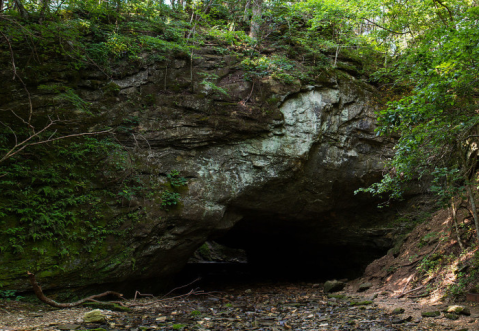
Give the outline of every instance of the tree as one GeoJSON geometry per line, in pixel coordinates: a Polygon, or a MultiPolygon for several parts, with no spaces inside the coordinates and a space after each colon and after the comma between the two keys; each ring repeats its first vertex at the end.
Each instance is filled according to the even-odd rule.
{"type": "Polygon", "coordinates": [[[263,0],[253,0],[252,11],[252,16],[250,28],[250,32],[249,36],[254,39],[257,40],[260,35],[261,26],[263,9],[263,0]]]}
{"type": "MultiPolygon", "coordinates": [[[[380,183],[375,184],[364,191],[376,194],[388,193],[392,198],[401,198],[407,183],[422,178],[432,182],[432,190],[439,193],[445,204],[451,201],[452,196],[465,191],[469,197],[479,239],[479,223],[474,202],[474,194],[477,184],[477,168],[479,112],[477,108],[479,101],[479,47],[479,9],[461,1],[447,2],[450,6],[438,1],[426,2],[429,10],[422,15],[418,10],[424,3],[408,9],[413,13],[411,17],[418,16],[420,24],[414,24],[407,18],[403,18],[404,25],[383,27],[379,36],[392,38],[396,45],[407,45],[400,50],[393,67],[382,69],[378,76],[385,83],[390,82],[397,88],[401,87],[404,91],[400,100],[389,102],[388,107],[379,113],[378,135],[397,134],[401,135],[395,147],[396,152],[394,158],[388,163],[389,171],[380,183]]],[[[402,16],[408,16],[409,12],[403,12],[402,16]]]]}

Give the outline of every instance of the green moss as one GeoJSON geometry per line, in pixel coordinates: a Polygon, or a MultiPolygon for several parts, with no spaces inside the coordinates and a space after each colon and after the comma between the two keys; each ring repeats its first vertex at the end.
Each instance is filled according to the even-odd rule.
{"type": "Polygon", "coordinates": [[[435,317],[440,316],[440,312],[438,311],[433,311],[429,312],[421,312],[421,316],[424,317],[435,317]]]}
{"type": "Polygon", "coordinates": [[[113,82],[110,82],[103,87],[102,90],[106,96],[118,96],[120,91],[120,86],[113,82]]]}
{"type": "Polygon", "coordinates": [[[207,260],[211,259],[211,252],[208,244],[206,243],[204,243],[199,249],[198,247],[198,252],[203,258],[207,260]]]}
{"type": "Polygon", "coordinates": [[[270,105],[275,105],[281,100],[277,97],[270,97],[272,98],[269,98],[265,101],[270,105]]]}
{"type": "Polygon", "coordinates": [[[369,305],[373,303],[373,301],[366,300],[364,301],[360,301],[356,302],[354,301],[350,302],[351,306],[360,306],[369,305]]]}
{"type": "Polygon", "coordinates": [[[406,311],[402,308],[395,308],[392,312],[392,314],[396,314],[396,315],[404,313],[406,311]]]}

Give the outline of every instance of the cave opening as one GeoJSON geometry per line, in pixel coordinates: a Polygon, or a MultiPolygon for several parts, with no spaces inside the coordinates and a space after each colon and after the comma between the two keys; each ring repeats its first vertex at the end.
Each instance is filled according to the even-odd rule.
{"type": "Polygon", "coordinates": [[[325,213],[313,219],[309,218],[301,219],[279,215],[263,214],[256,211],[241,211],[242,219],[229,231],[216,236],[200,248],[177,278],[178,283],[190,281],[201,276],[203,284],[215,285],[248,284],[256,282],[303,282],[320,283],[330,279],[352,279],[360,277],[369,263],[385,255],[394,244],[401,231],[400,227],[387,225],[387,219],[391,217],[391,211],[380,211],[374,206],[370,208],[365,207],[360,211],[353,209],[325,213]],[[222,251],[228,252],[222,256],[222,251]]]}

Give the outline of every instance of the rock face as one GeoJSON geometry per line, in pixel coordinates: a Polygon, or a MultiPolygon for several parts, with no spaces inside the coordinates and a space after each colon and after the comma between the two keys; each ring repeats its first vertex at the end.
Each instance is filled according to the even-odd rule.
{"type": "MultiPolygon", "coordinates": [[[[169,66],[159,63],[137,71],[131,70],[109,83],[98,78],[92,73],[84,73],[77,86],[80,95],[102,113],[102,119],[113,126],[120,126],[120,118],[135,117],[134,124],[117,137],[134,154],[136,169],[145,181],[159,186],[168,184],[167,174],[177,170],[189,183],[181,190],[180,205],[167,211],[161,208],[159,199],[133,201],[128,207],[142,209],[142,216],[125,239],[105,243],[109,253],[97,257],[94,264],[77,258],[62,266],[63,273],[54,277],[44,272],[43,282],[44,288],[112,282],[151,278],[164,279],[177,273],[200,246],[207,240],[217,240],[224,245],[246,250],[250,261],[260,263],[291,263],[304,266],[320,266],[318,272],[340,273],[345,270],[359,270],[392,246],[397,229],[384,225],[390,215],[386,212],[379,213],[371,198],[353,194],[355,189],[366,186],[380,178],[384,160],[391,152],[389,141],[375,135],[373,88],[346,74],[326,74],[313,86],[303,86],[298,82],[287,85],[266,78],[254,85],[244,79],[236,59],[205,53],[201,60],[195,60],[193,74],[186,60],[176,60],[169,66]],[[228,92],[228,96],[218,95],[202,86],[198,73],[204,71],[214,72],[220,77],[217,84],[228,92]],[[116,96],[109,96],[107,87],[114,84],[116,96]],[[94,272],[81,273],[86,265],[94,272]],[[93,81],[102,88],[93,88],[93,81]]],[[[25,288],[18,279],[20,273],[11,272],[1,280],[6,287],[25,288]]],[[[39,270],[46,270],[49,266],[40,264],[39,270]]]]}

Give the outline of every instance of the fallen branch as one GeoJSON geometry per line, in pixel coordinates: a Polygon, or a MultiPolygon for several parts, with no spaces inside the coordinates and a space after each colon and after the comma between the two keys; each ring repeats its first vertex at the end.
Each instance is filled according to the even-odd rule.
{"type": "MultiPolygon", "coordinates": [[[[34,273],[27,272],[30,282],[32,285],[34,292],[40,301],[57,308],[69,308],[77,306],[89,301],[97,302],[95,299],[109,295],[112,295],[124,300],[123,295],[117,292],[111,291],[107,291],[97,295],[93,295],[75,302],[69,303],[59,303],[45,296],[41,288],[37,282],[34,273]]],[[[123,304],[119,302],[115,302],[118,303],[123,304]]]]}
{"type": "Polygon", "coordinates": [[[135,291],[135,295],[133,300],[136,301],[137,296],[143,296],[154,297],[154,295],[152,294],[142,294],[138,291],[135,291]]]}
{"type": "Polygon", "coordinates": [[[423,286],[420,286],[416,288],[405,292],[393,298],[400,298],[409,293],[411,293],[419,290],[425,287],[425,285],[421,285],[423,286]]]}
{"type": "Polygon", "coordinates": [[[209,294],[201,290],[202,291],[197,291],[194,289],[191,290],[191,291],[185,294],[169,298],[163,298],[158,300],[150,301],[152,302],[133,304],[129,304],[128,307],[135,307],[146,306],[151,305],[157,303],[168,301],[176,299],[188,297],[192,295],[207,295],[209,294]]]}
{"type": "Polygon", "coordinates": [[[162,298],[164,298],[175,291],[179,289],[187,287],[201,280],[201,277],[199,277],[197,278],[191,282],[185,285],[180,286],[173,289],[163,296],[162,298]]]}
{"type": "Polygon", "coordinates": [[[10,315],[11,313],[8,311],[2,308],[0,308],[0,310],[4,311],[5,312],[10,315]]]}

